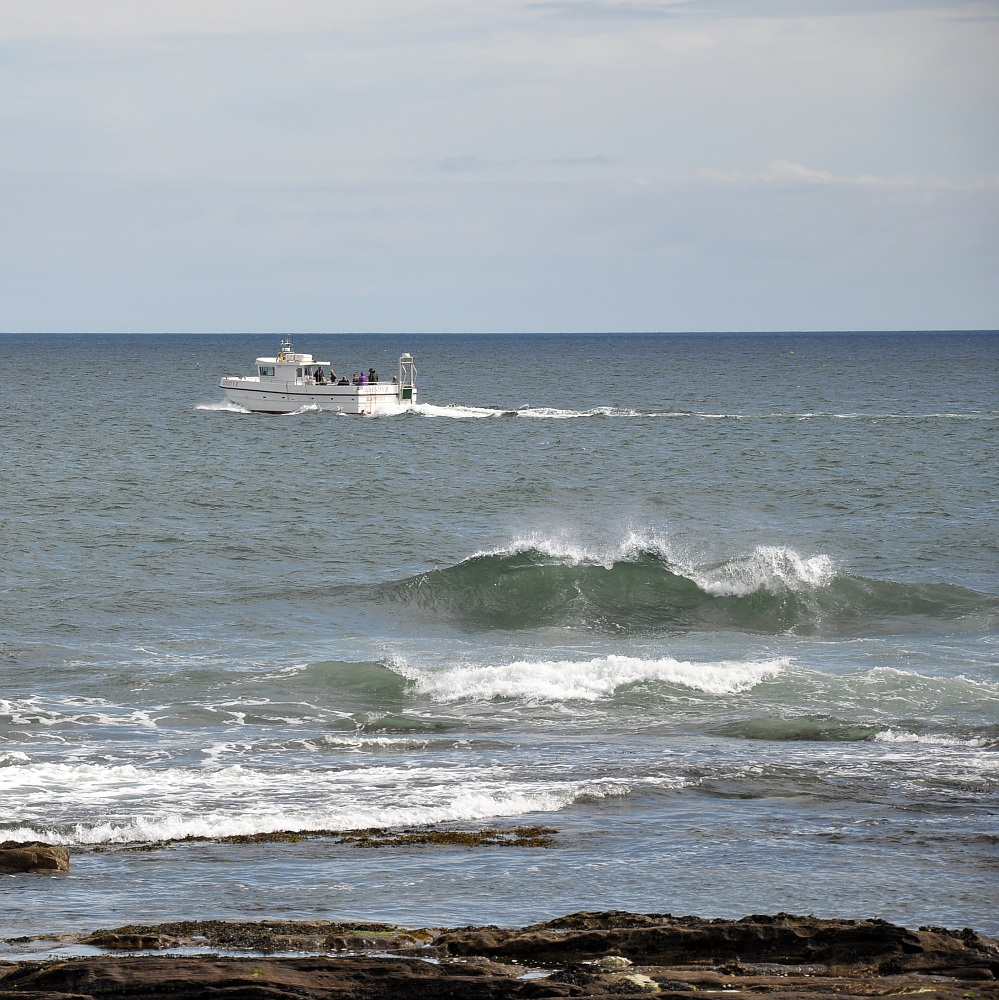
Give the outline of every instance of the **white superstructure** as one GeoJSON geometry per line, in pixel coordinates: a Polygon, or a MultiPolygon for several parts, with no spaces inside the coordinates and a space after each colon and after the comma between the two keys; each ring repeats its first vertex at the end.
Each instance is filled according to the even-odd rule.
{"type": "Polygon", "coordinates": [[[309,406],[351,414],[366,415],[396,411],[400,407],[411,407],[416,401],[416,369],[412,356],[407,353],[399,357],[397,370],[385,382],[373,369],[357,375],[361,381],[354,382],[353,377],[335,376],[335,381],[330,377],[333,372],[331,362],[314,360],[312,355],[295,351],[289,338],[282,340],[280,352],[274,357],[260,357],[256,359],[256,374],[248,376],[224,376],[219,385],[229,400],[250,411],[268,413],[290,413],[309,406]]]}

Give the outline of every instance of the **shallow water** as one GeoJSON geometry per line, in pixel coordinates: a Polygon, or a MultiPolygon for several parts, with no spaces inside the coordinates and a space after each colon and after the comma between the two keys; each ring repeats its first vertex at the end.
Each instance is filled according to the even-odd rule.
{"type": "Polygon", "coordinates": [[[995,443],[999,419],[999,337],[993,334],[298,338],[296,346],[349,371],[374,364],[385,373],[406,349],[422,369],[417,411],[363,420],[316,412],[266,418],[223,404],[217,380],[274,351],[278,337],[4,337],[13,359],[1,376],[9,412],[2,481],[4,575],[0,651],[0,837],[76,845],[69,875],[1,877],[0,937],[180,918],[338,917],[446,924],[535,921],[575,909],[611,907],[723,917],[779,910],[999,930],[994,909],[999,701],[995,443]],[[437,824],[467,828],[538,823],[557,827],[556,847],[360,849],[323,841],[245,846],[197,842],[134,850],[165,838],[437,824]]]}

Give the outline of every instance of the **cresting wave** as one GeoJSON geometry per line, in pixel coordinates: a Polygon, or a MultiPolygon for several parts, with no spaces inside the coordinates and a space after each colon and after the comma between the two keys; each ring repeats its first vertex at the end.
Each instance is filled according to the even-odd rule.
{"type": "Polygon", "coordinates": [[[696,563],[677,557],[666,543],[632,536],[615,550],[596,553],[574,544],[533,537],[487,552],[480,552],[454,565],[374,588],[377,600],[401,602],[446,617],[464,629],[525,629],[550,626],[574,627],[615,634],[630,633],[665,634],[697,630],[732,629],[765,634],[788,632],[815,635],[838,635],[897,628],[908,619],[980,619],[986,627],[999,609],[999,598],[948,584],[908,584],[841,573],[828,555],[805,556],[782,546],[758,546],[751,552],[718,562],[696,563]]]}
{"type": "Polygon", "coordinates": [[[748,691],[763,681],[777,676],[790,662],[785,658],[758,662],[723,661],[712,663],[683,662],[670,658],[648,659],[619,655],[612,655],[583,661],[519,661],[507,664],[453,667],[444,670],[424,671],[398,668],[411,679],[413,692],[440,702],[505,698],[536,702],[595,701],[611,697],[622,688],[649,683],[682,687],[708,694],[725,695],[748,691]]]}

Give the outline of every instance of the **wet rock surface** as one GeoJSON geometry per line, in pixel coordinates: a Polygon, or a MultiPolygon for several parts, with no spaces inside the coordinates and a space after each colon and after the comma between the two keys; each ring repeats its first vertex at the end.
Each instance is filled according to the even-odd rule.
{"type": "MultiPolygon", "coordinates": [[[[520,826],[507,829],[488,828],[473,830],[424,828],[402,829],[369,828],[346,831],[319,830],[301,831],[284,831],[215,837],[193,836],[150,842],[126,848],[133,851],[153,851],[177,844],[212,843],[248,845],[252,844],[297,843],[305,841],[326,841],[332,844],[344,844],[359,848],[414,847],[460,847],[464,848],[507,847],[546,848],[553,846],[557,829],[545,826],[520,826]]],[[[120,849],[101,846],[94,850],[120,849]]]]}
{"type": "Polygon", "coordinates": [[[33,873],[46,873],[70,870],[69,851],[65,848],[30,842],[26,843],[9,841],[0,843],[0,874],[33,873]]]}
{"type": "Polygon", "coordinates": [[[831,969],[864,967],[884,973],[978,971],[984,974],[999,970],[995,942],[979,937],[973,930],[951,931],[941,928],[925,928],[915,931],[879,920],[829,920],[785,914],[748,916],[738,921],[609,912],[584,912],[519,929],[470,928],[442,933],[435,942],[453,955],[474,954],[497,958],[550,963],[572,963],[602,955],[619,955],[636,964],[663,965],[710,962],[777,963],[784,965],[821,965],[831,969]]]}
{"type": "Polygon", "coordinates": [[[404,954],[410,951],[421,951],[430,945],[437,932],[425,929],[410,929],[382,923],[365,923],[278,921],[258,922],[181,921],[155,925],[128,925],[112,930],[102,930],[80,938],[79,943],[114,951],[137,950],[162,950],[176,948],[220,949],[229,951],[282,952],[345,952],[376,951],[404,954]]]}
{"type": "Polygon", "coordinates": [[[611,912],[576,914],[524,928],[472,927],[440,931],[358,923],[189,921],[151,926],[131,925],[78,938],[75,942],[115,952],[88,958],[0,963],[0,1000],[53,1000],[216,997],[231,1000],[440,998],[497,1000],[556,997],[688,997],[692,994],[743,998],[777,993],[783,998],[920,995],[928,1000],[999,1000],[999,942],[974,933],[929,927],[912,930],[876,920],[828,920],[784,914],[751,916],[735,921],[611,912]],[[264,952],[312,951],[325,953],[314,957],[189,954],[124,955],[128,949],[165,952],[175,948],[264,952]]]}

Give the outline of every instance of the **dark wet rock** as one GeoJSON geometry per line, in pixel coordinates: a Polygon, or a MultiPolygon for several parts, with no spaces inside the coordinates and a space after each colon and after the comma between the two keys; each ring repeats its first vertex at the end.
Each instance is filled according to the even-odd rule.
{"type": "Polygon", "coordinates": [[[381,923],[348,923],[328,921],[301,922],[291,921],[230,922],[222,921],[178,921],[156,925],[127,925],[118,928],[97,931],[81,939],[81,943],[113,950],[159,950],[176,947],[206,947],[239,951],[277,952],[402,951],[423,949],[435,935],[428,930],[403,928],[381,923]]]}
{"type": "Polygon", "coordinates": [[[444,932],[434,943],[452,955],[477,954],[501,959],[538,963],[573,963],[608,955],[622,955],[637,964],[664,966],[690,963],[720,965],[731,961],[796,965],[825,965],[833,969],[868,968],[886,973],[915,972],[929,973],[957,969],[977,970],[974,975],[992,976],[999,967],[999,952],[995,943],[983,938],[911,930],[879,920],[829,920],[785,914],[751,916],[734,921],[663,915],[638,915],[609,911],[601,913],[581,913],[520,929],[508,930],[492,927],[444,932]]]}
{"type": "Polygon", "coordinates": [[[478,998],[485,1000],[526,1000],[583,995],[578,989],[562,984],[497,977],[477,967],[454,963],[442,966],[414,959],[328,958],[279,959],[143,958],[99,958],[34,966],[27,963],[19,970],[0,981],[0,999],[5,987],[31,996],[31,991],[72,991],[96,998],[143,998],[149,1000],[213,997],[241,1000],[316,1000],[355,998],[478,998]]]}
{"type": "Polygon", "coordinates": [[[507,829],[488,828],[475,830],[424,828],[393,830],[381,828],[371,828],[348,831],[318,830],[298,831],[283,831],[215,837],[192,836],[145,843],[127,849],[133,851],[152,851],[175,844],[214,843],[247,845],[252,844],[294,843],[319,840],[361,848],[410,847],[460,847],[464,848],[501,847],[547,848],[553,846],[556,829],[544,826],[520,826],[507,829]]]}
{"type": "Polygon", "coordinates": [[[47,873],[55,871],[68,871],[70,867],[70,857],[67,849],[39,843],[3,842],[0,846],[0,874],[29,873],[47,873]]]}
{"type": "Polygon", "coordinates": [[[244,951],[240,957],[160,955],[140,956],[109,955],[65,961],[0,963],[0,1000],[66,1000],[90,997],[96,1000],[194,1000],[202,997],[235,1000],[539,1000],[562,997],[669,998],[688,1000],[691,993],[741,1000],[777,993],[780,1000],[919,995],[919,1000],[999,1000],[999,943],[969,930],[953,931],[937,927],[913,931],[881,921],[822,920],[810,917],[756,915],[735,921],[607,911],[580,913],[523,928],[469,927],[437,933],[382,924],[277,921],[233,924],[217,921],[185,921],[152,926],[130,925],[76,940],[118,951],[131,948],[149,950],[183,946],[244,951]],[[280,958],[246,956],[245,951],[270,952],[298,950],[327,951],[322,957],[280,958]],[[370,952],[346,957],[344,951],[370,952]]]}
{"type": "Polygon", "coordinates": [[[184,944],[180,939],[162,934],[122,934],[110,932],[94,934],[83,940],[84,943],[110,950],[162,950],[175,948],[184,944]]]}
{"type": "MultiPolygon", "coordinates": [[[[640,972],[630,969],[626,971],[609,971],[596,965],[577,964],[552,974],[549,981],[574,985],[583,988],[585,995],[651,994],[662,992],[659,982],[644,972],[640,972]]],[[[684,990],[689,991],[693,988],[686,986],[684,990]]]]}
{"type": "MultiPolygon", "coordinates": [[[[582,911],[524,928],[524,930],[544,929],[565,930],[580,930],[637,927],[652,927],[660,925],[664,919],[672,919],[671,914],[643,914],[617,910],[595,912],[582,911]]],[[[682,920],[691,918],[676,918],[682,920]]]]}
{"type": "Polygon", "coordinates": [[[45,991],[32,991],[28,992],[20,991],[0,991],[0,1000],[96,1000],[91,995],[85,994],[45,991]]]}

